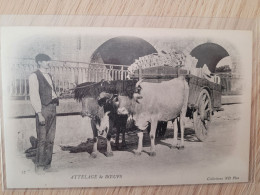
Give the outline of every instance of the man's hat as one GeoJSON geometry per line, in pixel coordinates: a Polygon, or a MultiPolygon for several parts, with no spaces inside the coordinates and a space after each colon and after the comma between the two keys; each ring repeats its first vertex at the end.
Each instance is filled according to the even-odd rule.
{"type": "Polygon", "coordinates": [[[38,54],[35,58],[36,63],[38,63],[40,61],[50,61],[51,59],[48,55],[44,54],[38,54]]]}

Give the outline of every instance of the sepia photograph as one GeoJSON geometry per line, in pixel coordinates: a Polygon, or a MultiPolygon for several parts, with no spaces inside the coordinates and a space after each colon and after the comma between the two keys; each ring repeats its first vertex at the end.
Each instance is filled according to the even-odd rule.
{"type": "Polygon", "coordinates": [[[249,159],[252,71],[252,32],[239,30],[213,30],[191,29],[151,28],[39,27],[13,27],[1,27],[2,123],[1,137],[2,141],[3,181],[7,188],[60,188],[83,187],[138,186],[228,183],[247,182],[249,175],[249,159]]]}

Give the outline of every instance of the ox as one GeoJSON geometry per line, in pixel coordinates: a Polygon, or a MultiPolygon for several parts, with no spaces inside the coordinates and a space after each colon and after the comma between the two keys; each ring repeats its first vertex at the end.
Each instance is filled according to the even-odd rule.
{"type": "Polygon", "coordinates": [[[107,142],[107,150],[105,153],[106,157],[113,156],[113,154],[111,147],[111,140],[113,128],[116,128],[116,148],[119,149],[119,136],[122,132],[122,148],[126,148],[125,136],[125,132],[128,115],[122,115],[117,113],[118,103],[117,96],[111,94],[101,93],[97,99],[91,98],[86,98],[82,100],[82,109],[81,116],[83,117],[87,116],[91,118],[91,126],[93,133],[93,138],[94,142],[93,149],[91,155],[92,158],[96,158],[97,154],[97,145],[99,136],[106,138],[107,142]],[[108,123],[103,123],[102,121],[108,121],[108,123]],[[101,118],[106,120],[100,120],[101,118]]]}
{"type": "MultiPolygon", "coordinates": [[[[135,122],[135,125],[141,130],[138,134],[139,139],[138,143],[138,147],[135,153],[140,155],[142,151],[143,132],[148,126],[150,122],[151,125],[150,137],[151,141],[150,156],[156,156],[155,147],[155,134],[158,121],[169,121],[174,119],[174,136],[173,143],[170,148],[175,148],[184,149],[184,119],[186,115],[188,101],[189,91],[189,87],[187,82],[183,76],[167,81],[164,81],[160,83],[154,83],[139,81],[136,85],[137,89],[132,98],[126,97],[120,99],[118,112],[121,114],[130,114],[135,122]],[[181,133],[181,140],[179,145],[177,138],[178,126],[177,121],[180,125],[181,133]]],[[[108,119],[104,118],[101,120],[104,121],[108,119]]]]}
{"type": "Polygon", "coordinates": [[[116,128],[116,148],[119,149],[119,136],[122,132],[122,148],[126,148],[125,135],[126,126],[128,115],[117,114],[118,104],[118,96],[114,93],[119,93],[131,97],[137,81],[120,81],[114,82],[102,81],[97,83],[89,82],[78,85],[74,91],[75,95],[75,99],[82,102],[82,111],[81,113],[82,117],[87,116],[91,118],[91,125],[93,133],[94,140],[94,144],[92,152],[90,157],[96,158],[97,154],[97,150],[98,136],[106,137],[107,143],[107,150],[105,153],[106,156],[112,156],[113,154],[111,147],[111,136],[113,128],[116,128]],[[106,119],[101,121],[101,118],[106,119]],[[106,121],[105,123],[102,121],[106,121]]]}

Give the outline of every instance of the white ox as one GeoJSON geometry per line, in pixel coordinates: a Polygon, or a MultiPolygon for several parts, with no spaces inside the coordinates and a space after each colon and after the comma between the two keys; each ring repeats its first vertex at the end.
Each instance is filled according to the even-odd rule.
{"type": "Polygon", "coordinates": [[[172,148],[184,148],[184,119],[186,115],[188,101],[189,91],[189,87],[187,82],[183,76],[171,80],[158,83],[143,82],[141,81],[136,84],[136,88],[140,90],[136,94],[135,92],[133,100],[127,97],[119,98],[119,105],[118,114],[127,114],[131,115],[134,121],[136,126],[141,130],[138,134],[139,139],[138,144],[138,149],[134,152],[139,155],[142,151],[143,131],[147,128],[149,121],[151,124],[151,129],[150,133],[151,143],[151,148],[150,155],[155,157],[155,134],[158,121],[169,121],[174,119],[174,137],[173,141],[172,148]],[[181,141],[178,145],[177,136],[178,130],[177,117],[179,117],[178,123],[180,121],[181,133],[181,141]]]}

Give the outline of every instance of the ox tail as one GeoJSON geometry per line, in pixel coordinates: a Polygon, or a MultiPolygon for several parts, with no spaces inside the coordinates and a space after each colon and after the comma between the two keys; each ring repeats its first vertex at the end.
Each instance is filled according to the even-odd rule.
{"type": "Polygon", "coordinates": [[[188,103],[189,95],[189,86],[185,78],[184,77],[185,76],[180,76],[183,77],[184,90],[183,106],[181,111],[181,115],[185,117],[186,115],[188,103]]]}

